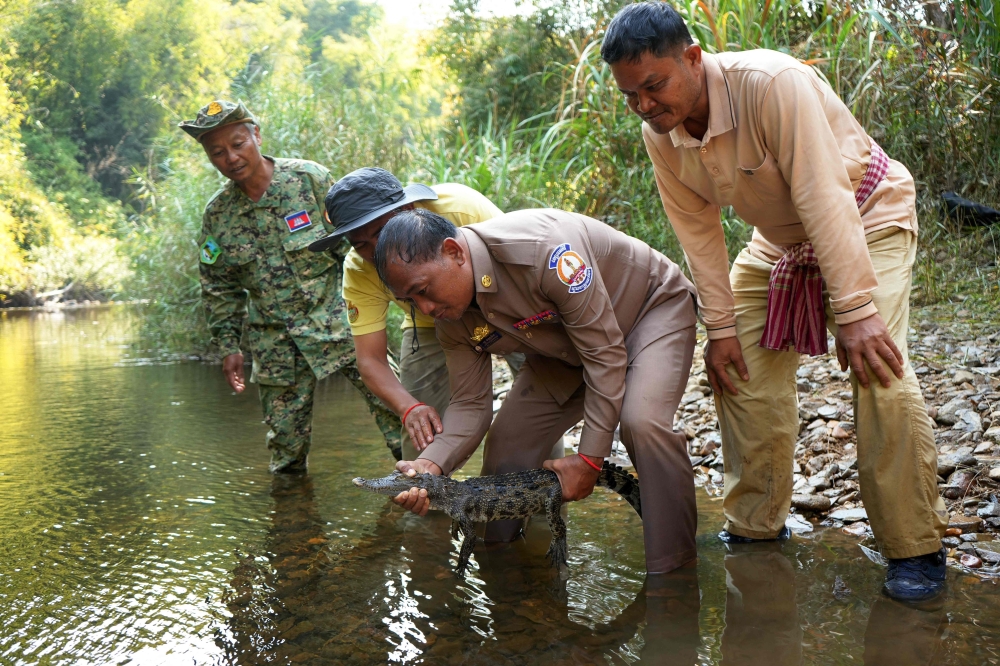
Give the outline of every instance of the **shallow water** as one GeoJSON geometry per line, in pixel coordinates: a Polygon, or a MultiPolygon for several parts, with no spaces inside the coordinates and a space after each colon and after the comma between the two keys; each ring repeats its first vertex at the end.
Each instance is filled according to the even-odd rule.
{"type": "Polygon", "coordinates": [[[457,551],[446,519],[413,517],[349,483],[354,475],[383,475],[393,463],[360,399],[344,381],[321,384],[309,476],[270,477],[255,389],[237,397],[226,387],[218,367],[197,364],[151,365],[128,355],[135,314],[122,308],[0,314],[0,664],[625,664],[991,664],[1000,662],[1000,592],[994,584],[951,572],[945,600],[922,610],[901,606],[879,596],[882,571],[861,554],[856,539],[834,530],[818,530],[781,545],[727,549],[712,536],[721,527],[720,504],[700,492],[700,562],[696,568],[644,584],[641,523],[621,499],[602,491],[568,509],[570,564],[564,581],[544,560],[549,537],[544,519],[532,523],[527,539],[505,548],[477,548],[471,575],[463,582],[454,576],[457,551]],[[832,593],[837,576],[851,589],[839,599],[832,593]]]}

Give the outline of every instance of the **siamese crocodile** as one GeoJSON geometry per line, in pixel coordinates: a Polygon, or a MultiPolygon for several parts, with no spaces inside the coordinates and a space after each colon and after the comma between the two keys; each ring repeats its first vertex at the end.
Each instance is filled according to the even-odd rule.
{"type": "MultiPolygon", "coordinates": [[[[554,566],[565,565],[567,552],[566,527],[560,513],[562,503],[561,488],[556,474],[550,470],[534,469],[520,472],[471,478],[464,481],[457,481],[444,476],[420,474],[411,477],[397,471],[385,477],[376,479],[354,478],[353,483],[357,486],[384,495],[394,496],[412,488],[426,489],[432,509],[440,510],[453,519],[452,535],[457,538],[459,531],[463,536],[458,562],[457,574],[463,578],[476,541],[474,523],[507,519],[522,519],[538,513],[545,513],[552,533],[552,540],[547,554],[554,566]]],[[[620,467],[605,461],[596,485],[608,488],[620,494],[642,517],[638,480],[620,467]]]]}

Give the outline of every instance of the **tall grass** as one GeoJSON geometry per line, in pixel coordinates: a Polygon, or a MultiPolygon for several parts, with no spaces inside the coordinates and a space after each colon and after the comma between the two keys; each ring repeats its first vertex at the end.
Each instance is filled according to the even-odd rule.
{"type": "MultiPolygon", "coordinates": [[[[936,202],[941,191],[951,190],[995,206],[1000,204],[1000,33],[993,0],[950,4],[950,13],[929,14],[922,3],[890,1],[861,6],[842,0],[808,4],[790,0],[687,0],[678,6],[697,41],[708,51],[768,48],[784,51],[811,65],[826,79],[885,150],[908,167],[916,179],[923,247],[914,276],[917,302],[934,302],[974,292],[973,300],[994,307],[998,304],[996,239],[990,230],[960,231],[942,218],[936,202]]],[[[257,85],[250,100],[264,122],[265,147],[270,154],[318,160],[340,175],[363,165],[381,165],[405,180],[465,183],[485,194],[505,210],[553,205],[603,219],[683,263],[683,254],[662,210],[636,116],[629,113],[598,50],[609,16],[594,15],[587,29],[564,34],[571,61],[549,63],[539,76],[562,83],[548,105],[499,124],[491,113],[477,126],[429,113],[400,115],[398,99],[413,100],[412,91],[384,85],[385,73],[372,84],[342,90],[311,70],[295,83],[257,85]]],[[[143,184],[144,196],[157,199],[136,244],[138,292],[155,295],[158,304],[148,327],[158,344],[194,350],[203,344],[195,262],[200,210],[219,181],[195,147],[177,148],[178,138],[161,152],[170,156],[156,177],[143,184]]],[[[722,211],[731,256],[747,242],[751,230],[730,210],[722,211]]]]}

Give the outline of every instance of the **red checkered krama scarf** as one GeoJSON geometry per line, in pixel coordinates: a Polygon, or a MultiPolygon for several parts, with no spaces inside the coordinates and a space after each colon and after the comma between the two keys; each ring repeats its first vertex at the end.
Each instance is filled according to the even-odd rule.
{"type": "MultiPolygon", "coordinates": [[[[808,241],[789,248],[772,270],[769,282],[765,325],[760,343],[761,348],[785,352],[792,345],[797,352],[814,356],[826,354],[828,350],[823,299],[823,280],[812,244],[808,241]]],[[[855,194],[858,208],[865,202],[888,171],[888,156],[872,139],[871,144],[871,159],[861,183],[855,194]]]]}

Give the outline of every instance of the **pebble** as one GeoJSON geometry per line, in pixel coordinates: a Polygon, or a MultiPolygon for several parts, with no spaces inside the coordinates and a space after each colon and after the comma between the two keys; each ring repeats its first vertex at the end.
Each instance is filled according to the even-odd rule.
{"type": "Polygon", "coordinates": [[[828,497],[821,495],[816,495],[794,494],[791,499],[791,505],[801,511],[825,511],[830,509],[832,505],[832,500],[828,497]]]}
{"type": "Polygon", "coordinates": [[[959,514],[954,514],[950,517],[949,524],[949,528],[960,528],[963,532],[978,532],[982,530],[983,519],[977,516],[966,516],[959,514]]]}
{"type": "Polygon", "coordinates": [[[994,502],[990,502],[977,510],[977,516],[983,518],[996,517],[1000,517],[1000,503],[994,502]]]}
{"type": "Polygon", "coordinates": [[[991,469],[990,470],[988,475],[990,479],[995,480],[1000,480],[1000,465],[991,469]]]}
{"type": "Polygon", "coordinates": [[[863,522],[859,521],[845,526],[842,528],[842,532],[856,537],[864,536],[868,530],[867,525],[863,522]]]}
{"type": "Polygon", "coordinates": [[[962,535],[963,531],[962,529],[955,527],[950,527],[946,529],[945,534],[947,536],[958,536],[962,535]]]}
{"type": "Polygon", "coordinates": [[[972,554],[966,553],[961,556],[960,561],[962,565],[971,568],[980,568],[982,565],[982,560],[978,557],[972,554]]]}
{"type": "Polygon", "coordinates": [[[965,370],[960,370],[955,373],[952,380],[955,385],[960,385],[966,382],[970,382],[971,383],[975,381],[976,377],[973,373],[965,370]]]}
{"type": "Polygon", "coordinates": [[[953,425],[962,417],[958,413],[973,409],[972,403],[964,399],[956,398],[947,403],[939,409],[936,418],[937,422],[946,425],[953,425]]]}
{"type": "Polygon", "coordinates": [[[851,509],[839,509],[829,514],[829,518],[846,523],[852,523],[864,520],[865,521],[869,520],[865,508],[855,508],[851,509]]]}
{"type": "Polygon", "coordinates": [[[840,410],[836,405],[828,405],[820,406],[817,412],[821,417],[828,419],[832,419],[836,417],[840,414],[840,410]]]}
{"type": "Polygon", "coordinates": [[[839,424],[834,427],[831,433],[831,436],[838,439],[845,439],[850,438],[851,434],[844,430],[839,424]]]}
{"type": "Polygon", "coordinates": [[[962,542],[959,538],[946,536],[941,539],[941,544],[949,548],[957,548],[962,542]]]}

